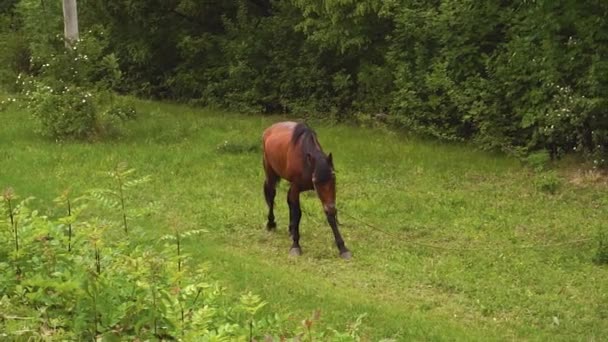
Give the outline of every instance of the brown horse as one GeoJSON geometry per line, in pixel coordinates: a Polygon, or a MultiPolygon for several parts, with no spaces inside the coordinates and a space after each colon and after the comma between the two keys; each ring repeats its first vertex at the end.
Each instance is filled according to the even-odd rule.
{"type": "Polygon", "coordinates": [[[290,209],[290,219],[289,230],[293,240],[289,255],[301,255],[299,228],[301,213],[299,198],[301,192],[315,189],[322,203],[328,222],[332,229],[341,258],[351,259],[351,253],[346,247],[337,226],[335,201],[336,193],[334,169],[331,152],[328,156],[323,152],[314,131],[304,124],[293,122],[279,122],[266,129],[263,135],[263,162],[266,178],[264,184],[264,190],[265,198],[269,208],[267,226],[268,230],[274,230],[276,226],[273,210],[277,183],[282,178],[291,183],[288,193],[287,201],[290,209]]]}

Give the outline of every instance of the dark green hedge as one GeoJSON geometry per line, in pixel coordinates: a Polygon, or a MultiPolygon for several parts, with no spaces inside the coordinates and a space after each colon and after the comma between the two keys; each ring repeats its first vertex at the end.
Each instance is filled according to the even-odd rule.
{"type": "MultiPolygon", "coordinates": [[[[537,1],[411,0],[237,0],[233,1],[157,0],[125,0],[107,1],[79,0],[81,31],[91,27],[104,28],[109,50],[117,55],[124,77],[115,90],[146,96],[182,100],[252,112],[280,112],[325,114],[341,120],[353,120],[354,114],[373,115],[380,113],[392,123],[421,133],[452,140],[472,140],[486,148],[522,152],[545,149],[555,156],[575,150],[585,152],[601,164],[608,145],[608,1],[542,0],[537,1]]],[[[35,73],[35,67],[23,64],[22,47],[38,43],[40,33],[26,24],[36,10],[60,18],[61,14],[38,0],[7,1],[1,21],[13,23],[0,28],[4,39],[0,60],[8,60],[1,72],[3,76],[22,72],[35,73]]],[[[52,20],[47,20],[50,30],[56,30],[52,20]]]]}

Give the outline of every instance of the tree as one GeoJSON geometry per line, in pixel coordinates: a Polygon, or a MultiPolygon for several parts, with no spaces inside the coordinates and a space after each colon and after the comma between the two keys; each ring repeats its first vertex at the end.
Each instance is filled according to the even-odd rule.
{"type": "Polygon", "coordinates": [[[63,0],[64,29],[64,34],[66,47],[71,47],[74,43],[78,41],[79,37],[78,24],[77,7],[76,0],[63,0]]]}

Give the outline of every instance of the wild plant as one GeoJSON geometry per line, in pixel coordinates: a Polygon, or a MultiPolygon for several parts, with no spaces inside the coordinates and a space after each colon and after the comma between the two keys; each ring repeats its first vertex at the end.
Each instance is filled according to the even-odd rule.
{"type": "Polygon", "coordinates": [[[126,163],[118,163],[114,169],[106,173],[113,183],[113,188],[105,189],[95,189],[90,191],[90,196],[96,200],[100,205],[111,212],[117,213],[120,217],[121,225],[125,233],[129,233],[129,220],[140,217],[149,212],[149,208],[136,208],[138,207],[128,208],[126,203],[128,193],[132,192],[137,187],[150,181],[151,176],[145,176],[138,178],[134,178],[135,168],[128,169],[126,163]]]}
{"type": "Polygon", "coordinates": [[[172,218],[169,231],[155,245],[139,234],[124,234],[138,229],[134,213],[147,211],[137,208],[128,201],[130,192],[150,177],[134,178],[135,171],[120,166],[108,174],[113,178],[113,189],[90,191],[87,196],[76,197],[66,190],[55,201],[61,213],[56,217],[44,215],[30,207],[35,203],[31,197],[19,201],[13,190],[3,191],[0,236],[0,256],[8,256],[0,260],[0,338],[11,340],[117,340],[132,339],[245,341],[265,338],[284,339],[289,337],[321,340],[341,336],[355,336],[348,332],[344,335],[328,330],[316,332],[309,323],[305,332],[289,327],[289,321],[279,314],[264,315],[262,310],[267,304],[261,297],[250,293],[244,294],[237,303],[226,295],[224,288],[214,281],[206,267],[189,258],[184,243],[206,232],[172,218]]]}
{"type": "Polygon", "coordinates": [[[593,260],[596,264],[600,265],[604,265],[608,264],[608,229],[604,228],[600,228],[597,234],[597,240],[598,246],[593,260]]]}
{"type": "MultiPolygon", "coordinates": [[[[3,200],[6,208],[5,208],[7,215],[9,219],[9,229],[13,236],[14,246],[14,252],[17,256],[19,252],[19,239],[17,227],[15,220],[15,213],[13,207],[13,202],[15,198],[13,189],[9,187],[9,188],[5,189],[3,193],[3,200]]],[[[20,275],[20,270],[18,264],[16,264],[16,273],[20,275]]]]}

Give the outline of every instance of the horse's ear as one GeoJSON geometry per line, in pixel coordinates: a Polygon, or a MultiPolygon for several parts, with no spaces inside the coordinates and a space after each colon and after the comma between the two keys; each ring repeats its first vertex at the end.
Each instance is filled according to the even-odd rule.
{"type": "Polygon", "coordinates": [[[332,153],[329,153],[327,157],[327,161],[329,165],[333,168],[334,168],[332,153]]]}

